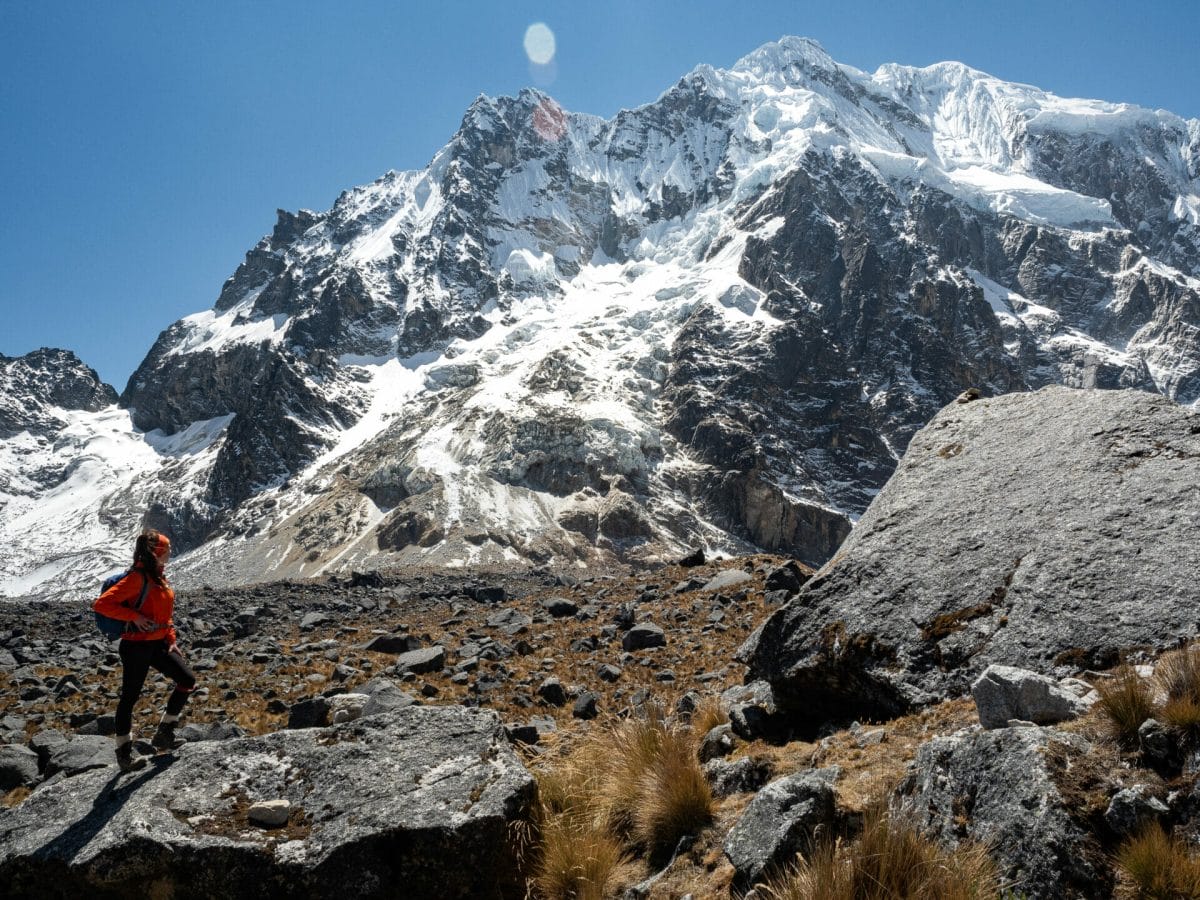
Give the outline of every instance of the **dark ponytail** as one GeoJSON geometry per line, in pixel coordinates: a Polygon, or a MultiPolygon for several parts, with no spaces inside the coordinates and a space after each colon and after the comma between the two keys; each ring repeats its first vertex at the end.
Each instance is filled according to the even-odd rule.
{"type": "Polygon", "coordinates": [[[164,573],[160,568],[154,554],[163,543],[169,545],[169,541],[165,536],[154,530],[145,530],[138,536],[135,546],[133,567],[141,570],[158,584],[165,587],[167,583],[164,573]]]}

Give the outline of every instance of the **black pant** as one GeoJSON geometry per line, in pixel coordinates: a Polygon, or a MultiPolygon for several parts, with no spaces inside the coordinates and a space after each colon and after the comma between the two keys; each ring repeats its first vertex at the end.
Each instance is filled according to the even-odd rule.
{"type": "Polygon", "coordinates": [[[195,686],[196,678],[177,649],[168,653],[168,643],[165,639],[152,641],[123,640],[119,643],[119,651],[123,666],[121,694],[116,713],[116,733],[120,735],[129,734],[131,730],[133,708],[140,694],[150,667],[175,680],[176,685],[168,701],[166,710],[168,714],[177,715],[182,709],[195,686]]]}

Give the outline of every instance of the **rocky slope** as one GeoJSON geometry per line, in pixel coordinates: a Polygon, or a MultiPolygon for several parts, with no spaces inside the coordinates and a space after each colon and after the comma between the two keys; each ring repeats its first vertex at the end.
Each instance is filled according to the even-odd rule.
{"type": "MultiPolygon", "coordinates": [[[[565,111],[540,92],[476,100],[449,142],[422,171],[396,172],[343,194],[328,212],[284,213],[223,287],[213,309],[184,318],[163,332],[121,395],[130,464],[102,485],[42,514],[35,498],[11,501],[0,525],[0,590],[12,596],[88,583],[124,546],[141,518],[169,531],[187,555],[181,572],[194,582],[227,583],[405,564],[634,563],[669,558],[698,543],[735,553],[765,549],[825,562],[889,476],[913,434],[965,387],[990,395],[1060,383],[1077,387],[1140,387],[1189,406],[1200,401],[1200,123],[1133,107],[1061,98],[954,64],[860,72],[837,63],[812,41],[790,38],[760,48],[726,71],[700,65],[652,103],[605,120],[565,111]],[[70,564],[48,565],[28,534],[69,521],[85,536],[70,564]]],[[[53,452],[60,467],[89,452],[85,437],[53,452]]]]}

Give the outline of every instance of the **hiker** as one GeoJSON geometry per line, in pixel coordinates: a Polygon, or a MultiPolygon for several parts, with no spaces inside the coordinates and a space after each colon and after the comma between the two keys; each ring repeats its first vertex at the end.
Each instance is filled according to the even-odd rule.
{"type": "Polygon", "coordinates": [[[175,743],[175,730],[182,710],[195,686],[196,678],[178,650],[176,633],[172,623],[174,593],[165,576],[164,569],[170,555],[170,542],[166,536],[147,529],[137,538],[132,566],[126,575],[102,593],[92,608],[99,614],[130,623],[120,637],[119,651],[123,666],[121,693],[116,713],[116,757],[122,772],[144,767],[146,758],[134,754],[131,730],[133,708],[140,694],[149,669],[153,668],[174,680],[176,684],[167,702],[165,713],[151,742],[157,749],[172,749],[175,743]],[[139,609],[135,606],[144,589],[145,593],[139,609]]]}

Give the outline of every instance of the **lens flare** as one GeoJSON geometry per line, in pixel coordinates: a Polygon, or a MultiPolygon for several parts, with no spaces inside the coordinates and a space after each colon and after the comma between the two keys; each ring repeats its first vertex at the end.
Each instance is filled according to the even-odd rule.
{"type": "Polygon", "coordinates": [[[524,36],[524,49],[531,62],[538,65],[546,65],[553,59],[556,51],[556,43],[554,34],[546,24],[541,22],[536,22],[528,27],[524,36]]]}

